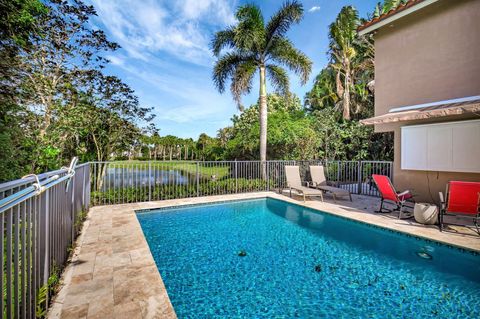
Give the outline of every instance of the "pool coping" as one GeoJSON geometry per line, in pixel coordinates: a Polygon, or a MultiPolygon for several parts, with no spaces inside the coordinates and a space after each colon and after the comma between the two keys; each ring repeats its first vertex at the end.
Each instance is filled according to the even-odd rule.
{"type": "Polygon", "coordinates": [[[438,227],[424,226],[414,227],[407,221],[389,218],[380,214],[372,214],[362,210],[328,202],[312,201],[302,202],[286,196],[271,192],[252,193],[188,198],[182,199],[103,206],[97,206],[90,209],[87,220],[78,239],[71,262],[62,275],[62,287],[52,304],[47,317],[52,318],[176,318],[175,312],[138,220],[136,211],[190,206],[212,203],[218,203],[252,199],[271,198],[365,224],[424,239],[457,248],[480,253],[480,238],[464,237],[449,233],[439,232],[438,227]]]}

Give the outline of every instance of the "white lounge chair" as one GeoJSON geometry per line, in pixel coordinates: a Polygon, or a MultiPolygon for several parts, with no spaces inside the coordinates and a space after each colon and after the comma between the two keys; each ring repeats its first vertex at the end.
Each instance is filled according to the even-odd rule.
{"type": "Polygon", "coordinates": [[[340,188],[328,185],[325,175],[324,168],[323,166],[310,166],[310,172],[312,180],[311,186],[315,188],[327,192],[332,193],[335,202],[338,196],[348,196],[351,202],[352,200],[351,193],[347,190],[340,188]]]}
{"type": "Polygon", "coordinates": [[[299,195],[303,196],[303,200],[306,201],[306,197],[310,197],[317,196],[321,197],[323,202],[323,192],[319,190],[310,188],[303,185],[300,176],[299,166],[285,166],[285,173],[287,182],[287,186],[290,191],[290,197],[292,197],[292,190],[298,191],[299,195]]]}

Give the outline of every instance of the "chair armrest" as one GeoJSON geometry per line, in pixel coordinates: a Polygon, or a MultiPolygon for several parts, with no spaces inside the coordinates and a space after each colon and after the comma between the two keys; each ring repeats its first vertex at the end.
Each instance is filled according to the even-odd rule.
{"type": "Polygon", "coordinates": [[[398,193],[396,194],[400,197],[401,196],[403,196],[410,193],[411,194],[410,190],[406,190],[400,193],[398,193]]]}

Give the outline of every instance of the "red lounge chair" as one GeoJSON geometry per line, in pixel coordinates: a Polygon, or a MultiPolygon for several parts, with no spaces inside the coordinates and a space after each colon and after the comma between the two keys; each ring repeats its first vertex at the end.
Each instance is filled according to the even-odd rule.
{"type": "Polygon", "coordinates": [[[451,181],[447,184],[446,193],[446,201],[444,201],[443,195],[440,191],[441,208],[439,216],[440,231],[443,230],[444,221],[443,220],[445,215],[452,215],[470,218],[472,218],[477,231],[480,235],[479,223],[480,217],[480,182],[451,181]]]}
{"type": "Polygon", "coordinates": [[[376,212],[381,213],[386,213],[394,211],[383,208],[384,201],[389,201],[396,205],[396,208],[393,210],[398,210],[399,214],[398,218],[401,219],[404,207],[410,207],[406,205],[407,201],[412,201],[413,196],[409,190],[399,193],[397,193],[388,177],[384,175],[379,175],[373,174],[372,177],[381,195],[381,202],[380,209],[376,212]]]}

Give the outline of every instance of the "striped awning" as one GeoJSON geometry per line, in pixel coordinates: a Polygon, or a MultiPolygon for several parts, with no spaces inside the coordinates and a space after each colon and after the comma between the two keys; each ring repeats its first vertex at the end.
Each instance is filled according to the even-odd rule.
{"type": "Polygon", "coordinates": [[[435,103],[425,104],[424,108],[422,105],[405,107],[409,110],[400,110],[403,108],[397,108],[392,110],[388,113],[374,117],[362,120],[360,122],[366,125],[382,124],[425,119],[434,118],[457,115],[478,113],[479,118],[480,116],[480,99],[449,103],[435,103]]]}

